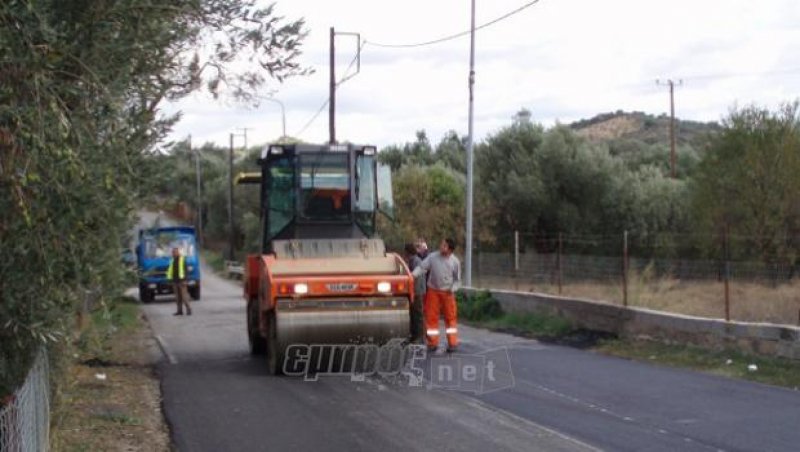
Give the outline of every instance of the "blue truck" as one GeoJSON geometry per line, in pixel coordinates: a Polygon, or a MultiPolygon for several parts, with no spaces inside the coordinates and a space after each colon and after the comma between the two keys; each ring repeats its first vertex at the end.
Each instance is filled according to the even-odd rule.
{"type": "Polygon", "coordinates": [[[186,280],[189,294],[193,300],[200,300],[201,288],[200,268],[195,229],[192,227],[179,226],[175,227],[163,227],[140,230],[138,243],[136,247],[137,266],[139,277],[139,293],[140,299],[144,304],[153,301],[156,295],[173,293],[172,283],[166,279],[167,270],[170,264],[172,248],[178,247],[185,258],[186,268],[186,280]]]}

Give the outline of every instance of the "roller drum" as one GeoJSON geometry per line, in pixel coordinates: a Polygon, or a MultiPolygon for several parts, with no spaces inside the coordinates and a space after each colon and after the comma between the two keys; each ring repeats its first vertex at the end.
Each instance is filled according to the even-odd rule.
{"type": "Polygon", "coordinates": [[[382,344],[393,338],[407,338],[409,331],[409,321],[408,300],[401,298],[361,300],[309,300],[297,301],[291,300],[279,301],[276,313],[277,346],[282,350],[293,344],[335,344],[368,343],[382,344]]]}

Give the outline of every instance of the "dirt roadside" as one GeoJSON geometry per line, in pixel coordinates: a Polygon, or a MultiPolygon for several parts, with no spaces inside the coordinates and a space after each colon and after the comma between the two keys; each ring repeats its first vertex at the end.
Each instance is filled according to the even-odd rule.
{"type": "Polygon", "coordinates": [[[169,431],[161,407],[160,383],[155,371],[155,365],[162,355],[136,300],[128,298],[114,302],[92,314],[89,324],[82,333],[76,350],[67,366],[67,380],[56,397],[57,401],[53,415],[51,433],[51,446],[54,451],[171,451],[169,431]]]}

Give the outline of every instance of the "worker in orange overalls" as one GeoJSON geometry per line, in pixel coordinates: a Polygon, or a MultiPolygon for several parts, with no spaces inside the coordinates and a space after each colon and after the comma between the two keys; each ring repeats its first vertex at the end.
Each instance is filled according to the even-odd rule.
{"type": "Polygon", "coordinates": [[[453,239],[447,238],[440,243],[439,250],[430,254],[413,272],[413,276],[417,278],[427,273],[427,289],[424,306],[426,329],[426,335],[428,350],[432,352],[437,350],[439,342],[439,315],[444,312],[447,340],[448,344],[447,351],[454,352],[458,347],[457,315],[456,300],[454,294],[460,284],[460,263],[458,259],[453,253],[455,249],[455,243],[453,239]]]}

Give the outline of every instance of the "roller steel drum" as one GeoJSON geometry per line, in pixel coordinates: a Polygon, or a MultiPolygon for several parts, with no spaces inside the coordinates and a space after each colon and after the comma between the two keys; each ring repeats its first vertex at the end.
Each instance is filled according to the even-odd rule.
{"type": "Polygon", "coordinates": [[[290,344],[334,344],[369,343],[382,344],[393,338],[407,338],[409,331],[409,321],[408,300],[404,298],[384,297],[365,299],[305,299],[301,300],[287,299],[278,300],[276,315],[277,345],[279,350],[285,350],[290,344]]]}

